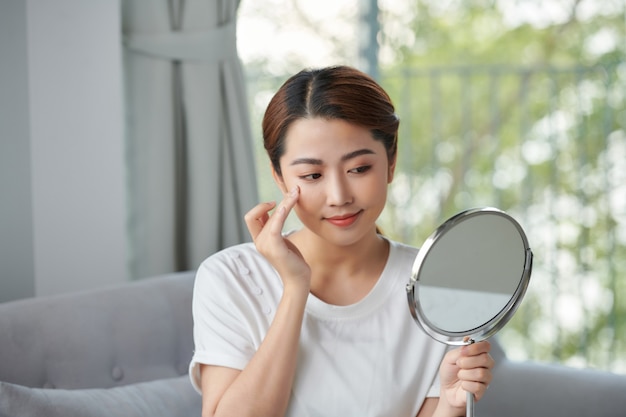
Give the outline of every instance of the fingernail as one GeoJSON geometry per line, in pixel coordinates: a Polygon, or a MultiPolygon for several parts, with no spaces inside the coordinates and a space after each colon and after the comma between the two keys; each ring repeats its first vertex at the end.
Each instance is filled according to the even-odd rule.
{"type": "Polygon", "coordinates": [[[289,195],[289,196],[293,197],[296,196],[296,195],[298,191],[298,187],[296,186],[295,186],[290,190],[289,195]]]}

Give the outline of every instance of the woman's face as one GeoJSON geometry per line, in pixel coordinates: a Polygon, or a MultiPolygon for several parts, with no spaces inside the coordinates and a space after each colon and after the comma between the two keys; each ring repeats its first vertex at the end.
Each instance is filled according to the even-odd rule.
{"type": "Polygon", "coordinates": [[[317,235],[338,245],[348,245],[354,243],[375,230],[375,222],[385,206],[387,193],[387,185],[391,182],[395,164],[390,165],[385,147],[381,142],[373,139],[370,131],[362,127],[337,119],[312,118],[296,120],[288,129],[285,141],[285,152],[279,161],[283,177],[274,176],[277,182],[285,192],[297,185],[300,189],[300,195],[295,210],[303,225],[317,235]]]}

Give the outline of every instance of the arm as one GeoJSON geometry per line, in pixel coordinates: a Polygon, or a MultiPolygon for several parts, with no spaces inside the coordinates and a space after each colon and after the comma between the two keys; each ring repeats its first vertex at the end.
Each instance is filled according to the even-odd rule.
{"type": "Polygon", "coordinates": [[[418,417],[429,417],[433,416],[438,404],[439,400],[438,398],[426,398],[417,416],[418,417]]]}
{"type": "Polygon", "coordinates": [[[287,406],[296,365],[298,345],[305,296],[285,294],[280,303],[274,320],[263,342],[249,363],[243,371],[223,367],[205,366],[201,367],[201,375],[203,399],[203,416],[242,416],[251,415],[258,416],[269,415],[276,416],[283,415],[287,406]]]}
{"type": "Polygon", "coordinates": [[[243,371],[215,366],[201,366],[201,379],[203,399],[202,410],[203,416],[282,416],[287,408],[296,367],[300,332],[305,307],[310,287],[310,270],[295,247],[282,236],[282,227],[289,211],[295,204],[298,196],[297,190],[288,195],[279,207],[274,215],[270,217],[268,212],[274,207],[273,203],[257,205],[246,216],[246,222],[257,248],[274,266],[283,280],[284,287],[283,294],[268,332],[259,348],[243,371]]]}
{"type": "Polygon", "coordinates": [[[495,364],[489,353],[491,346],[486,340],[449,351],[445,356],[440,366],[441,394],[439,398],[427,398],[416,417],[452,417],[465,416],[466,399],[468,391],[474,394],[476,401],[482,398],[492,378],[491,370],[495,364]]]}

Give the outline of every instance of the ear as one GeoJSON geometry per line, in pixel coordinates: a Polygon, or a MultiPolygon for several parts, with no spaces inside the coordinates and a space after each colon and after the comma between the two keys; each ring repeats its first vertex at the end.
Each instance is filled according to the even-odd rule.
{"type": "Polygon", "coordinates": [[[390,184],[392,181],[394,177],[396,165],[397,155],[397,151],[396,153],[393,157],[389,162],[387,183],[390,184]]]}
{"type": "Polygon", "coordinates": [[[277,173],[273,165],[270,162],[270,167],[273,179],[277,185],[283,193],[287,193],[287,188],[281,175],[277,173]]]}

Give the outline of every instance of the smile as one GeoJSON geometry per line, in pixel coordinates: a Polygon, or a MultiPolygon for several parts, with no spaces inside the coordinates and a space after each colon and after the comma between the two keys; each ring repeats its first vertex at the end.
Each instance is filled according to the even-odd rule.
{"type": "Polygon", "coordinates": [[[344,215],[336,216],[325,218],[325,220],[334,225],[340,227],[346,227],[350,226],[355,223],[358,219],[362,211],[357,211],[359,212],[344,215]]]}

